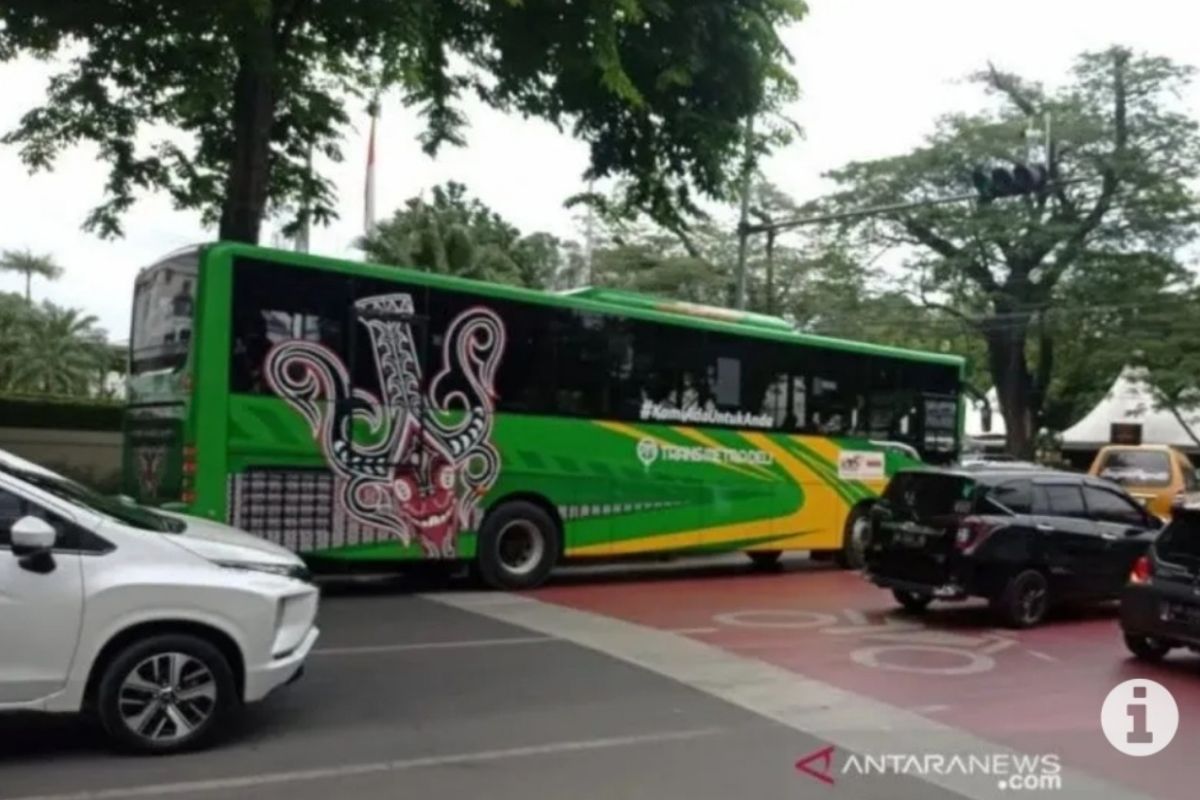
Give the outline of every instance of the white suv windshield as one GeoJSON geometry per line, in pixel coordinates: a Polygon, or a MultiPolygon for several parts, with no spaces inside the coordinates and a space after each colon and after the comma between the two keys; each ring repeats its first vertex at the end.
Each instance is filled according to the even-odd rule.
{"type": "Polygon", "coordinates": [[[187,526],[178,520],[122,500],[102,495],[78,483],[39,471],[27,470],[8,464],[0,463],[0,471],[75,505],[80,505],[131,527],[163,533],[182,533],[187,526]]]}

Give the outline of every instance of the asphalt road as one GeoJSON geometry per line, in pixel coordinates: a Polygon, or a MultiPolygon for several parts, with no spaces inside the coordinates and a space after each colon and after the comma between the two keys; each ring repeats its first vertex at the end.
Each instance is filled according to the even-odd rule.
{"type": "Polygon", "coordinates": [[[282,798],[302,800],[330,797],[446,799],[471,798],[678,798],[871,798],[937,800],[955,796],[912,778],[850,776],[832,788],[797,772],[795,760],[823,746],[822,741],[697,690],[592,649],[411,594],[398,584],[371,584],[327,592],[321,615],[322,637],[303,680],[248,711],[229,739],[210,751],[169,758],[126,757],[110,754],[96,734],[78,720],[29,717],[0,718],[0,798],[282,798]]]}

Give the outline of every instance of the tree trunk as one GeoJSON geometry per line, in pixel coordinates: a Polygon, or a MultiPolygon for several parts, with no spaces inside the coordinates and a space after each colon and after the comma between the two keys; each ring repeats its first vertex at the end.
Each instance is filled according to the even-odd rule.
{"type": "Polygon", "coordinates": [[[1038,410],[1026,357],[1027,323],[1010,318],[993,321],[993,327],[985,330],[990,371],[997,390],[1001,410],[1006,426],[1008,451],[1017,458],[1030,459],[1034,456],[1035,442],[1035,427],[1038,410]]]}
{"type": "Polygon", "coordinates": [[[249,22],[239,41],[238,66],[234,87],[233,118],[233,155],[230,173],[227,180],[219,231],[221,240],[257,243],[266,205],[270,176],[270,146],[276,99],[275,42],[269,20],[256,20],[249,22]]]}
{"type": "Polygon", "coordinates": [[[25,275],[26,281],[25,294],[26,300],[28,305],[32,305],[31,290],[32,271],[26,271],[25,275]]]}

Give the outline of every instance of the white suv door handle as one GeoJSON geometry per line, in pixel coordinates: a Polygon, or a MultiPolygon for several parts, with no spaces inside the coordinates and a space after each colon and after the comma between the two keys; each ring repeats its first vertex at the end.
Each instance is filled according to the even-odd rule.
{"type": "Polygon", "coordinates": [[[1054,527],[1052,525],[1044,523],[1037,523],[1035,527],[1039,532],[1049,533],[1054,531],[1054,527]]]}
{"type": "Polygon", "coordinates": [[[1100,535],[1107,540],[1115,540],[1119,538],[1118,534],[1109,532],[1105,532],[1100,535]]]}

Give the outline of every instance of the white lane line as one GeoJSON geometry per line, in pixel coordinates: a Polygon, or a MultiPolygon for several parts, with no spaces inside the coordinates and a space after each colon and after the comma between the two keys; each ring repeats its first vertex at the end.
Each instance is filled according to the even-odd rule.
{"type": "MultiPolygon", "coordinates": [[[[703,641],[596,614],[515,595],[498,595],[485,605],[472,601],[472,594],[446,593],[420,595],[424,599],[467,610],[598,651],[664,676],[853,753],[884,754],[911,747],[915,752],[940,754],[947,758],[991,757],[998,753],[1014,759],[1016,751],[963,730],[896,706],[807,677],[802,674],[728,651],[703,641]]],[[[1062,769],[1062,788],[1055,791],[1055,800],[1084,800],[1147,797],[1072,768],[1062,769]]],[[[1001,789],[993,778],[956,773],[928,773],[920,779],[973,800],[1011,800],[1011,794],[1001,789]]]]}
{"type": "Polygon", "coordinates": [[[724,729],[718,726],[654,732],[643,734],[569,741],[511,748],[386,761],[352,764],[331,767],[195,781],[189,781],[16,798],[9,800],[120,800],[124,798],[151,797],[208,792],[224,792],[273,785],[345,778],[370,774],[406,771],[416,769],[499,761],[510,759],[637,746],[697,739],[722,733],[724,729]]]}
{"type": "Polygon", "coordinates": [[[1027,650],[1028,653],[1033,656],[1042,660],[1053,663],[1057,663],[1061,660],[1053,656],[1040,651],[1032,650],[1027,650]]]}
{"type": "Polygon", "coordinates": [[[553,637],[545,636],[530,636],[487,639],[427,642],[320,648],[312,650],[311,656],[350,656],[413,651],[472,648],[549,643],[555,641],[553,637]]]}
{"type": "Polygon", "coordinates": [[[715,627],[692,627],[690,628],[681,628],[671,629],[670,632],[680,635],[692,635],[717,633],[719,629],[715,627]]]}

